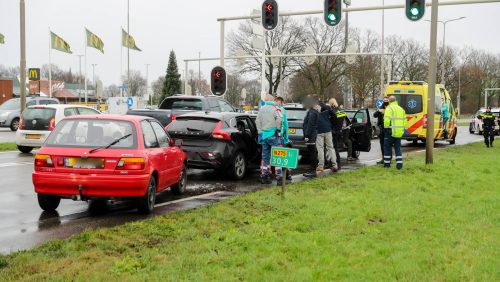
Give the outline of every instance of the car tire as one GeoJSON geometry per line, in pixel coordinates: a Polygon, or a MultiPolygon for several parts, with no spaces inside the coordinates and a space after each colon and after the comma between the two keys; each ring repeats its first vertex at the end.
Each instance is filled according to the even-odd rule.
{"type": "Polygon", "coordinates": [[[17,131],[19,127],[19,125],[20,119],[18,118],[14,118],[11,123],[10,127],[11,131],[17,131]]]}
{"type": "Polygon", "coordinates": [[[156,181],[154,176],[151,176],[146,193],[144,196],[139,199],[138,200],[137,207],[139,212],[143,214],[150,214],[154,209],[155,202],[156,198],[156,181]]]}
{"type": "Polygon", "coordinates": [[[453,133],[453,137],[452,138],[449,142],[449,144],[454,145],[456,143],[457,129],[455,129],[453,133]]]}
{"type": "Polygon", "coordinates": [[[474,131],[473,126],[471,123],[469,126],[469,132],[470,134],[474,134],[474,131]]]}
{"type": "Polygon", "coordinates": [[[237,152],[236,156],[234,157],[230,167],[229,166],[230,170],[231,177],[235,180],[240,180],[244,178],[246,174],[247,169],[247,165],[245,155],[241,152],[237,152]]]}
{"type": "Polygon", "coordinates": [[[185,165],[183,165],[181,172],[180,179],[179,177],[179,182],[171,186],[171,190],[173,194],[177,195],[181,195],[185,192],[187,184],[187,169],[185,165]]]}
{"type": "Polygon", "coordinates": [[[61,198],[59,196],[43,194],[37,194],[38,202],[41,209],[48,212],[52,212],[56,210],[58,207],[60,203],[61,198]]]}
{"type": "Polygon", "coordinates": [[[19,151],[26,154],[31,153],[31,151],[35,148],[31,147],[25,146],[20,146],[18,145],[17,147],[19,151]]]}
{"type": "Polygon", "coordinates": [[[353,151],[352,153],[352,157],[356,159],[358,159],[360,155],[360,151],[353,151]]]}

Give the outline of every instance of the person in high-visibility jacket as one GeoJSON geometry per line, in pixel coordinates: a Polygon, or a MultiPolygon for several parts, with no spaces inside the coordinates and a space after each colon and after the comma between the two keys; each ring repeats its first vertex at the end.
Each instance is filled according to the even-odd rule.
{"type": "Polygon", "coordinates": [[[403,168],[403,159],[401,149],[401,138],[404,134],[407,120],[406,119],[406,113],[404,109],[398,105],[397,101],[395,96],[389,96],[389,104],[386,108],[384,116],[384,161],[384,167],[389,168],[391,163],[392,155],[391,153],[393,146],[395,150],[397,169],[400,170],[403,168]]]}

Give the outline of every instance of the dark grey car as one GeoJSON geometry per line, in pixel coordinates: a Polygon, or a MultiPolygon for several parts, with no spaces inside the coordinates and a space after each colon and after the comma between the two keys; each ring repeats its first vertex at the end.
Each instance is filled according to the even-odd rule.
{"type": "MultiPolygon", "coordinates": [[[[20,98],[14,98],[6,101],[0,107],[0,127],[9,127],[12,131],[16,131],[19,127],[20,113],[20,98]]],[[[58,100],[54,98],[40,97],[26,97],[26,107],[31,106],[40,105],[59,104],[58,100]]]]}

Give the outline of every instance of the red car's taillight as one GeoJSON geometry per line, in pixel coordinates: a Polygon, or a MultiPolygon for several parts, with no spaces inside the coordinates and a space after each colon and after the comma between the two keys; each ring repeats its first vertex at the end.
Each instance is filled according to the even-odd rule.
{"type": "Polygon", "coordinates": [[[38,154],[35,157],[35,167],[54,167],[54,164],[50,155],[38,154]]]}
{"type": "Polygon", "coordinates": [[[219,122],[215,128],[212,133],[212,137],[216,139],[226,140],[230,141],[231,139],[231,138],[230,134],[222,130],[222,126],[223,122],[221,121],[219,121],[219,122]]]}
{"type": "Polygon", "coordinates": [[[50,121],[48,129],[50,131],[54,130],[55,126],[55,118],[52,118],[50,121]]]}
{"type": "Polygon", "coordinates": [[[18,129],[22,129],[22,124],[23,120],[22,122],[22,117],[20,117],[18,129]]]}
{"type": "Polygon", "coordinates": [[[143,170],[145,167],[145,162],[144,158],[121,158],[117,165],[116,169],[121,170],[143,170]]]}
{"type": "Polygon", "coordinates": [[[172,122],[173,121],[176,120],[176,115],[172,114],[171,117],[172,122]]]}

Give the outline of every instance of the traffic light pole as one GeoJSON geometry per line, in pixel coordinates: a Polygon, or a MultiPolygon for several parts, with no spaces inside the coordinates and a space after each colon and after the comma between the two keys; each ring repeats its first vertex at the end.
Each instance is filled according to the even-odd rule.
{"type": "Polygon", "coordinates": [[[437,64],[436,60],[437,54],[437,32],[438,10],[438,0],[432,0],[431,17],[430,47],[429,68],[429,75],[428,79],[429,83],[428,91],[427,106],[427,121],[426,144],[426,164],[433,164],[433,155],[435,131],[434,128],[435,122],[435,118],[436,80],[437,64]]]}
{"type": "Polygon", "coordinates": [[[26,102],[26,53],[25,20],[25,0],[20,0],[20,53],[21,55],[20,62],[20,106],[21,112],[23,112],[25,108],[26,102]]]}

